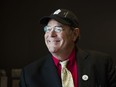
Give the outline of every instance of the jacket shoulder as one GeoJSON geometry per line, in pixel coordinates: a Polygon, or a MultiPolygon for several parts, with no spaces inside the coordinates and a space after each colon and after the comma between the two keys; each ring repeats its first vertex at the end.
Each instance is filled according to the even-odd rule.
{"type": "Polygon", "coordinates": [[[101,59],[105,60],[103,59],[108,59],[112,57],[108,54],[103,52],[92,50],[85,50],[86,53],[88,53],[88,57],[92,57],[94,59],[103,60],[101,59]]]}
{"type": "Polygon", "coordinates": [[[103,64],[107,65],[105,64],[113,63],[112,57],[108,54],[103,52],[92,50],[84,50],[84,51],[87,55],[86,59],[92,62],[93,63],[98,65],[99,64],[103,65],[103,64]]]}
{"type": "Polygon", "coordinates": [[[23,70],[26,74],[27,71],[27,73],[31,73],[31,74],[36,72],[41,69],[49,57],[50,59],[51,57],[51,55],[47,55],[47,56],[42,57],[35,61],[27,65],[23,68],[23,70]]]}

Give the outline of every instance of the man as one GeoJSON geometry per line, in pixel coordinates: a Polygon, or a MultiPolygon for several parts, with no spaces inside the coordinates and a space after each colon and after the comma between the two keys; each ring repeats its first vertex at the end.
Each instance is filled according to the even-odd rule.
{"type": "Polygon", "coordinates": [[[42,58],[39,58],[39,60],[25,67],[22,71],[20,85],[20,87],[116,87],[116,72],[111,59],[108,55],[103,53],[92,51],[84,51],[77,47],[76,44],[79,38],[80,34],[79,27],[79,23],[77,18],[74,13],[68,10],[64,9],[59,9],[57,10],[49,16],[43,17],[40,21],[41,24],[44,25],[44,29],[45,33],[44,37],[45,39],[45,43],[48,49],[51,54],[42,58]],[[67,66],[66,64],[65,69],[62,65],[62,64],[65,60],[66,63],[68,61],[67,66]]]}

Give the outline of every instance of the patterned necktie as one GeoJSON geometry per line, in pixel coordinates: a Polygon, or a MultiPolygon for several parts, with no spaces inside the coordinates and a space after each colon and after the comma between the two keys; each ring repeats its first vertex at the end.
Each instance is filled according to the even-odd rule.
{"type": "Polygon", "coordinates": [[[62,87],[74,87],[74,85],[73,78],[71,73],[66,67],[68,60],[60,62],[62,68],[61,69],[61,75],[62,83],[62,87]]]}

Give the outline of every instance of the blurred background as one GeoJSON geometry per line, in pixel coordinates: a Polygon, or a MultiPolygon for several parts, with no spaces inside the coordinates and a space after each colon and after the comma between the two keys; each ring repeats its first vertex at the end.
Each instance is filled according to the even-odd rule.
{"type": "Polygon", "coordinates": [[[84,0],[57,0],[59,1],[53,0],[5,0],[0,2],[1,6],[1,27],[0,25],[1,31],[1,45],[0,66],[0,87],[18,87],[19,78],[21,69],[28,64],[34,61],[48,53],[48,51],[44,43],[44,36],[43,38],[44,33],[39,23],[39,21],[41,17],[49,15],[57,9],[62,8],[68,9],[73,11],[78,17],[80,23],[81,37],[79,42],[78,45],[83,49],[95,50],[107,53],[111,55],[113,60],[116,66],[116,54],[115,56],[116,50],[115,52],[116,46],[116,4],[115,2],[111,0],[107,2],[108,1],[102,0],[91,1],[87,0],[83,1],[84,0]]]}

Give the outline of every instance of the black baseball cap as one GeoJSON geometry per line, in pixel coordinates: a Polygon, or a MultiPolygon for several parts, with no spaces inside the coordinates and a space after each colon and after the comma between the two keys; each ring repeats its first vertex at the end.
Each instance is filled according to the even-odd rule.
{"type": "Polygon", "coordinates": [[[78,18],[77,17],[73,12],[66,9],[59,9],[57,10],[49,16],[45,16],[40,19],[40,24],[47,25],[47,24],[50,19],[54,19],[59,22],[63,24],[65,24],[71,26],[75,28],[78,28],[79,26],[78,18]]]}

